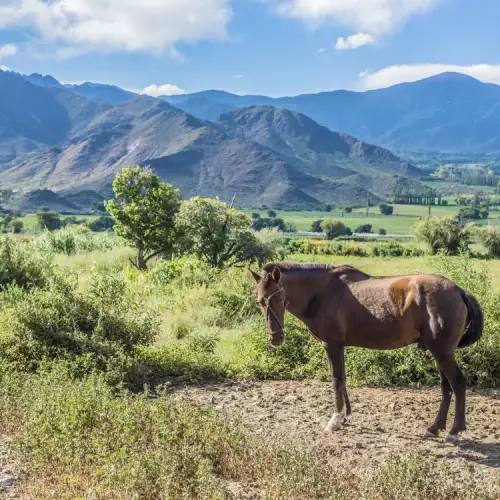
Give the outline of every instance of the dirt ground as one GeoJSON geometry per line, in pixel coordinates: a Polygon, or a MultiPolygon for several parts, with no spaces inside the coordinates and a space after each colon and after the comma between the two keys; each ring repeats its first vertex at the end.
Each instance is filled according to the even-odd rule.
{"type": "MultiPolygon", "coordinates": [[[[285,381],[281,382],[207,384],[180,388],[179,392],[200,404],[214,406],[240,418],[258,432],[284,434],[293,439],[300,439],[324,449],[332,459],[350,463],[353,469],[364,469],[376,462],[382,462],[392,453],[406,453],[413,450],[447,461],[458,476],[472,466],[489,481],[500,481],[500,390],[481,394],[475,391],[467,391],[467,418],[468,430],[462,434],[458,445],[444,443],[444,432],[438,438],[424,439],[426,428],[435,419],[441,396],[439,389],[398,389],[348,388],[353,412],[347,423],[340,431],[325,435],[324,429],[333,412],[333,392],[330,383],[310,381],[302,382],[285,381]]],[[[454,400],[448,420],[448,427],[451,427],[454,400]]]]}

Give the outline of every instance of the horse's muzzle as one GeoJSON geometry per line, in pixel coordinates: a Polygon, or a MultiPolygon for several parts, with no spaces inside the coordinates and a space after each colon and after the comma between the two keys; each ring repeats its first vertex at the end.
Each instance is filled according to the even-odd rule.
{"type": "Polygon", "coordinates": [[[280,332],[277,332],[269,336],[269,345],[270,345],[275,348],[282,346],[285,342],[285,338],[284,331],[280,332]]]}

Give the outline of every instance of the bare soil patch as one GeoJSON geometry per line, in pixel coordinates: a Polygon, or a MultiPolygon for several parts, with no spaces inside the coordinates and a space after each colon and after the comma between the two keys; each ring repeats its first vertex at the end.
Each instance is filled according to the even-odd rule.
{"type": "MultiPolygon", "coordinates": [[[[425,439],[424,435],[427,427],[434,419],[438,409],[441,396],[439,389],[396,389],[348,388],[352,407],[352,415],[342,430],[326,435],[324,429],[333,412],[333,392],[330,383],[311,381],[302,382],[286,381],[281,382],[257,382],[210,384],[181,387],[180,392],[198,404],[215,406],[240,419],[260,433],[273,433],[304,441],[325,451],[332,459],[349,463],[354,470],[369,469],[375,464],[384,462],[391,453],[404,454],[414,450],[446,461],[457,478],[471,467],[487,481],[500,481],[500,391],[479,392],[467,391],[467,418],[468,430],[462,436],[458,446],[444,443],[444,432],[439,438],[425,439]]],[[[453,408],[453,402],[447,425],[451,427],[453,408]]]]}

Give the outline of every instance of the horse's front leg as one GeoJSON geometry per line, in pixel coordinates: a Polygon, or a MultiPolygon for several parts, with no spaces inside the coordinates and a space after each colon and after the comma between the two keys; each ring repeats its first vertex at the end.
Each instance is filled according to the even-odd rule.
{"type": "Polygon", "coordinates": [[[333,382],[333,386],[335,397],[335,412],[329,422],[325,430],[327,432],[335,431],[340,429],[346,417],[346,411],[347,397],[344,399],[344,393],[346,397],[347,395],[345,384],[344,361],[344,346],[337,343],[325,343],[325,347],[329,360],[333,382]]]}

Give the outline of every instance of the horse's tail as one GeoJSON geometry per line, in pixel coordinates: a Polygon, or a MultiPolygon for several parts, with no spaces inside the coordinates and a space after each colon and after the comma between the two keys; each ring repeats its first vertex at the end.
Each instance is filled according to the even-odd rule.
{"type": "Polygon", "coordinates": [[[464,334],[458,344],[458,348],[463,348],[472,345],[480,339],[483,333],[484,325],[484,316],[480,305],[475,297],[469,293],[461,289],[462,300],[463,299],[467,307],[468,314],[467,315],[467,326],[464,334]]]}

